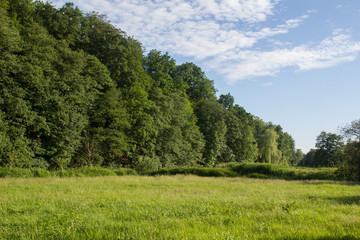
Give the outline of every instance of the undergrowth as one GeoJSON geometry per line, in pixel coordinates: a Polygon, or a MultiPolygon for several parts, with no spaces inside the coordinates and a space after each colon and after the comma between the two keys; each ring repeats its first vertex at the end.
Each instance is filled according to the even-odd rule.
{"type": "MultiPolygon", "coordinates": [[[[141,175],[148,175],[152,176],[161,175],[194,175],[208,177],[234,177],[243,176],[252,178],[296,180],[346,180],[346,177],[339,174],[336,168],[312,168],[294,167],[283,165],[279,165],[264,163],[245,163],[237,164],[231,163],[214,168],[198,167],[189,167],[163,168],[158,170],[145,172],[141,175]]],[[[21,178],[38,177],[42,178],[51,177],[86,177],[114,176],[137,175],[139,174],[136,170],[123,168],[115,169],[96,167],[86,167],[69,169],[63,170],[51,171],[39,168],[28,169],[0,167],[0,178],[21,178]]]]}

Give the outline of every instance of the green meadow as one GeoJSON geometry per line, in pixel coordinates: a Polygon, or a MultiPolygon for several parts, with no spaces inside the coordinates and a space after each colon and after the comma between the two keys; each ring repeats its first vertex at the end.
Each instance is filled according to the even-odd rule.
{"type": "Polygon", "coordinates": [[[120,176],[69,178],[10,178],[0,179],[0,239],[360,239],[360,185],[344,182],[314,180],[310,181],[292,181],[268,179],[202,177],[187,175],[177,175],[175,176],[120,176]]]}

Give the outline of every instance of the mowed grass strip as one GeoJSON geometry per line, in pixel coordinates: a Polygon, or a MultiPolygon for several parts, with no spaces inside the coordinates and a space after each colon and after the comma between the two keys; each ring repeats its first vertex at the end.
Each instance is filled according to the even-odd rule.
{"type": "Polygon", "coordinates": [[[238,178],[211,178],[181,175],[183,176],[161,176],[153,177],[139,176],[79,178],[62,178],[0,179],[0,239],[360,239],[360,186],[342,182],[322,181],[293,181],[238,178]]]}

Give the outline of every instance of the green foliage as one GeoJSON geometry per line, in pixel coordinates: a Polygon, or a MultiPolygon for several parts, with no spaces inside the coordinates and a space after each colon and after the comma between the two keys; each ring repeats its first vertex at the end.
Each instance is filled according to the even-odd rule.
{"type": "Polygon", "coordinates": [[[229,93],[225,95],[224,94],[220,95],[219,100],[218,98],[218,102],[225,108],[223,109],[228,109],[232,107],[233,107],[234,103],[234,97],[229,93]]]}
{"type": "Polygon", "coordinates": [[[279,137],[277,141],[278,143],[278,149],[281,153],[280,164],[287,164],[294,165],[294,158],[296,153],[295,150],[295,142],[291,136],[287,133],[282,130],[281,126],[276,126],[275,129],[279,137]]]}
{"type": "Polygon", "coordinates": [[[146,173],[150,171],[155,171],[159,169],[162,165],[159,158],[157,157],[139,156],[135,158],[135,159],[133,162],[136,171],[142,174],[146,173]]]}
{"type": "Polygon", "coordinates": [[[33,177],[33,173],[32,173],[31,169],[16,168],[0,167],[0,176],[1,178],[10,177],[18,178],[20,177],[22,178],[33,177]]]}
{"type": "Polygon", "coordinates": [[[234,161],[239,162],[253,162],[257,159],[258,151],[256,141],[254,137],[253,130],[249,123],[249,114],[241,107],[237,105],[227,108],[225,114],[225,122],[227,131],[225,136],[227,145],[223,151],[221,161],[228,162],[224,159],[231,159],[231,154],[233,154],[234,161]]]}
{"type": "Polygon", "coordinates": [[[81,167],[83,168],[78,168],[71,170],[75,175],[76,176],[85,176],[90,177],[107,176],[115,176],[116,174],[115,172],[110,169],[100,168],[95,168],[85,167],[81,167]]]}
{"type": "Polygon", "coordinates": [[[191,167],[187,168],[181,167],[183,168],[172,168],[168,169],[164,168],[156,171],[153,171],[149,172],[149,175],[176,175],[180,174],[189,175],[194,175],[206,177],[234,177],[238,175],[230,170],[221,168],[213,168],[195,167],[191,167]]]}
{"type": "Polygon", "coordinates": [[[204,136],[205,143],[205,147],[203,153],[205,166],[213,166],[216,162],[217,158],[219,158],[222,150],[225,146],[226,125],[224,121],[224,110],[222,106],[214,99],[210,99],[208,100],[202,100],[197,104],[195,112],[198,118],[198,124],[202,133],[204,136]]]}
{"type": "Polygon", "coordinates": [[[232,166],[232,170],[241,175],[253,177],[259,174],[260,178],[263,175],[269,178],[277,178],[291,180],[344,180],[345,178],[339,174],[336,168],[320,168],[316,169],[312,168],[296,168],[283,165],[264,163],[244,163],[238,165],[232,166]]]}
{"type": "Polygon", "coordinates": [[[327,133],[323,131],[319,135],[316,140],[316,144],[317,150],[314,157],[315,162],[314,166],[325,167],[335,167],[340,165],[342,161],[343,140],[342,136],[335,134],[331,133],[327,133]]]}
{"type": "Polygon", "coordinates": [[[159,157],[163,167],[180,166],[192,166],[202,161],[202,152],[204,145],[203,136],[196,124],[196,120],[191,106],[188,100],[181,93],[173,93],[168,96],[163,95],[161,90],[157,90],[153,95],[153,100],[156,105],[153,110],[153,114],[158,133],[156,139],[156,155],[159,157]]]}
{"type": "Polygon", "coordinates": [[[250,173],[248,176],[251,178],[268,179],[270,178],[270,176],[263,174],[255,172],[254,173],[250,173]]]}
{"type": "Polygon", "coordinates": [[[360,179],[360,143],[358,142],[350,142],[345,146],[344,153],[344,161],[342,165],[340,166],[339,171],[342,176],[346,179],[351,180],[355,180],[359,181],[360,179]]]}
{"type": "Polygon", "coordinates": [[[348,140],[344,148],[343,157],[343,162],[340,167],[339,171],[346,179],[353,180],[360,180],[360,120],[356,120],[342,129],[343,135],[348,140]]]}
{"type": "Polygon", "coordinates": [[[290,166],[295,166],[299,165],[299,164],[302,160],[303,158],[304,160],[305,155],[302,151],[301,149],[296,149],[296,151],[293,155],[289,162],[290,166]]]}
{"type": "Polygon", "coordinates": [[[36,177],[45,178],[53,176],[53,173],[47,170],[46,170],[39,168],[32,168],[31,170],[33,178],[34,177],[36,177]]]}
{"type": "Polygon", "coordinates": [[[305,155],[298,164],[298,166],[307,167],[315,167],[315,154],[317,150],[313,149],[309,149],[311,150],[306,154],[305,155]]]}
{"type": "Polygon", "coordinates": [[[213,81],[208,79],[205,74],[201,69],[201,68],[197,66],[193,63],[184,63],[184,64],[177,66],[175,71],[173,72],[172,76],[175,80],[175,82],[179,84],[183,84],[183,86],[186,90],[186,93],[191,101],[191,102],[196,103],[203,100],[208,100],[215,97],[215,90],[213,81]]]}
{"type": "Polygon", "coordinates": [[[166,95],[177,90],[182,91],[181,86],[175,86],[175,82],[173,80],[171,76],[172,72],[174,71],[176,67],[175,60],[171,58],[168,54],[161,55],[161,52],[155,50],[151,50],[148,55],[145,59],[143,65],[145,70],[154,81],[154,88],[160,88],[166,95]],[[175,89],[180,88],[181,89],[175,89]]]}
{"type": "Polygon", "coordinates": [[[280,163],[281,156],[281,152],[278,149],[278,145],[277,141],[279,137],[274,128],[267,128],[264,133],[261,137],[258,142],[259,146],[259,154],[260,162],[277,164],[280,163]]]}
{"type": "Polygon", "coordinates": [[[111,176],[120,176],[133,175],[137,175],[137,172],[133,169],[128,169],[122,168],[116,169],[112,169],[96,167],[91,167],[93,168],[88,167],[76,168],[64,170],[51,171],[43,169],[37,168],[16,168],[0,167],[0,178],[40,178],[59,177],[63,178],[64,177],[88,177],[111,176]]]}
{"type": "MultiPolygon", "coordinates": [[[[144,172],[164,167],[193,166],[201,165],[212,166],[218,162],[252,162],[256,160],[259,152],[257,144],[266,131],[257,131],[254,117],[246,112],[242,107],[234,104],[234,99],[230,94],[222,95],[217,101],[214,84],[199,67],[192,63],[177,65],[174,59],[167,53],[151,50],[146,57],[142,45],[109,22],[104,15],[93,13],[85,14],[71,2],[58,9],[49,2],[25,0],[1,0],[0,8],[0,166],[12,168],[38,168],[44,170],[37,170],[38,176],[46,176],[45,169],[61,169],[60,174],[74,176],[82,173],[64,171],[73,167],[132,167],[144,172]]],[[[290,136],[280,131],[278,146],[282,159],[271,162],[287,162],[293,147],[290,136]]]]}

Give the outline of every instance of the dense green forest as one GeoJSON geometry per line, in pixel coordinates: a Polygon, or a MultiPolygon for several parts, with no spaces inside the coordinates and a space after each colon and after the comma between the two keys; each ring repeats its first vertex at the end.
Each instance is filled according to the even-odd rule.
{"type": "Polygon", "coordinates": [[[211,166],[225,162],[258,162],[291,165],[307,162],[300,150],[296,150],[293,138],[278,125],[268,123],[249,113],[242,107],[234,103],[234,98],[229,94],[223,94],[217,97],[213,81],[207,78],[201,68],[192,63],[177,64],[169,54],[154,50],[146,52],[139,42],[111,24],[104,16],[98,13],[84,13],[70,2],[58,10],[50,3],[27,0],[0,0],[0,165],[10,167],[35,167],[55,169],[84,166],[129,167],[139,170],[156,170],[163,167],[188,166],[211,166]]]}

